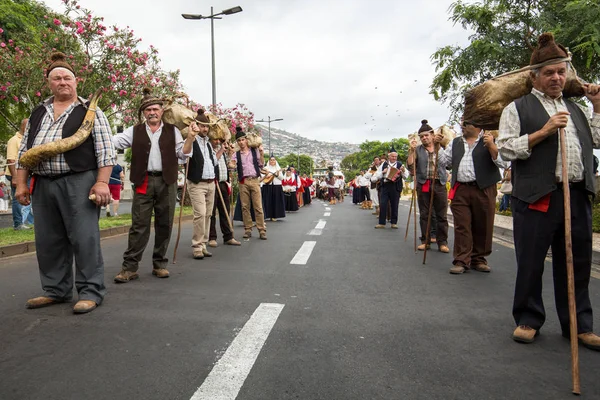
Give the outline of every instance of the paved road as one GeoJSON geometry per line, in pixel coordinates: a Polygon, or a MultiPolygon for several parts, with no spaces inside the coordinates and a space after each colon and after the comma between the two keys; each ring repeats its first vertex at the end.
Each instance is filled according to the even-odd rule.
{"type": "MultiPolygon", "coordinates": [[[[510,314],[515,272],[513,249],[497,245],[491,258],[492,274],[472,272],[458,277],[447,274],[451,257],[435,251],[428,253],[428,265],[422,265],[422,253],[414,255],[411,240],[403,242],[403,230],[374,230],[375,218],[347,202],[330,207],[317,202],[282,220],[268,224],[268,241],[260,241],[256,235],[239,247],[218,247],[211,259],[193,260],[189,246],[192,225],[184,223],[178,263],[170,267],[172,277],[162,281],[151,276],[150,250],[145,253],[140,280],[121,285],[112,284],[112,278],[118,271],[127,236],[103,240],[108,293],[103,305],[90,314],[75,316],[67,304],[36,310],[24,310],[25,300],[40,294],[35,256],[24,256],[3,261],[0,270],[0,335],[2,339],[0,395],[1,400],[26,399],[146,399],[238,399],[242,400],[299,399],[570,399],[569,342],[561,337],[552,299],[551,273],[545,280],[548,320],[534,345],[520,345],[509,339],[514,325],[510,314]]],[[[600,398],[600,383],[597,378],[600,354],[581,348],[580,358],[583,398],[600,398]]],[[[591,283],[592,303],[600,307],[600,282],[594,278],[591,283]]],[[[406,221],[407,202],[400,207],[401,225],[406,221]]],[[[236,226],[239,238],[243,228],[236,226]]]]}

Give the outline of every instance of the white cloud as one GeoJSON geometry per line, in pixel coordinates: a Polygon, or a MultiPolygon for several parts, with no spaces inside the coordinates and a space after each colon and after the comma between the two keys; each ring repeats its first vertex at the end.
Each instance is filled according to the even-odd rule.
{"type": "MultiPolygon", "coordinates": [[[[212,4],[216,12],[239,4],[245,10],[241,13],[227,16],[215,21],[217,100],[227,106],[244,102],[257,118],[285,118],[276,126],[312,139],[359,143],[365,140],[385,140],[406,135],[420,127],[420,119],[427,118],[433,126],[439,126],[447,120],[449,113],[444,105],[435,102],[429,92],[429,86],[435,74],[430,56],[440,46],[467,42],[467,33],[447,20],[450,0],[395,1],[389,0],[324,1],[310,0],[267,0],[261,1],[215,0],[212,4]]],[[[212,95],[211,75],[210,20],[190,21],[182,19],[181,13],[210,14],[210,5],[188,0],[154,1],[81,0],[80,4],[105,20],[108,25],[129,26],[142,40],[142,47],[153,45],[158,48],[163,68],[169,70],[181,69],[181,81],[192,98],[202,104],[210,104],[212,95]]],[[[46,4],[57,10],[62,10],[60,0],[47,0],[46,4]]]]}

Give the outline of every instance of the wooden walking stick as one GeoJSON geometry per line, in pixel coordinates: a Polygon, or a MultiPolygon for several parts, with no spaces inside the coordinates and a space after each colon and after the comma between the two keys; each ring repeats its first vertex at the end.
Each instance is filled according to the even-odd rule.
{"type": "Polygon", "coordinates": [[[182,215],[185,202],[185,197],[187,185],[187,178],[189,165],[189,161],[186,162],[184,184],[182,190],[182,195],[181,199],[179,216],[178,223],[178,231],[176,241],[174,248],[173,259],[172,263],[176,265],[176,256],[181,233],[182,215]]]}
{"type": "Polygon", "coordinates": [[[573,387],[572,393],[578,395],[580,394],[579,362],[578,353],[577,322],[574,280],[574,272],[572,248],[571,222],[570,190],[569,186],[565,138],[565,130],[561,127],[560,132],[561,160],[562,160],[562,178],[564,202],[564,218],[566,265],[567,270],[568,300],[571,350],[571,363],[573,387]]]}
{"type": "Polygon", "coordinates": [[[416,155],[416,151],[415,149],[415,154],[413,168],[413,194],[414,202],[413,213],[414,219],[413,217],[414,233],[414,252],[417,253],[417,215],[416,217],[417,211],[417,191],[416,168],[416,161],[417,163],[416,155]]]}
{"type": "Polygon", "coordinates": [[[435,146],[434,174],[430,188],[430,197],[428,217],[426,230],[425,237],[425,244],[423,260],[423,264],[427,263],[426,262],[427,250],[429,245],[430,235],[431,220],[433,208],[435,181],[437,176],[438,162],[439,143],[436,143],[435,146]]]}
{"type": "MultiPolygon", "coordinates": [[[[225,204],[221,189],[220,188],[219,182],[216,182],[216,186],[219,197],[222,205],[225,212],[225,215],[227,219],[229,226],[232,232],[232,234],[234,230],[230,219],[228,209],[227,211],[228,206],[229,205],[225,204]]],[[[221,216],[218,217],[221,218],[221,216]]]]}
{"type": "Polygon", "coordinates": [[[410,206],[409,211],[406,228],[405,236],[404,240],[407,241],[408,232],[409,230],[410,220],[412,216],[412,210],[414,202],[414,191],[413,189],[413,194],[411,197],[411,202],[410,206]]]}

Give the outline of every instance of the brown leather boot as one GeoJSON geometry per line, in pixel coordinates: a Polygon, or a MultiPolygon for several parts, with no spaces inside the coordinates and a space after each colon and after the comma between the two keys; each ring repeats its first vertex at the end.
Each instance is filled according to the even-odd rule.
{"type": "Polygon", "coordinates": [[[538,331],[528,326],[520,325],[515,330],[513,333],[512,338],[516,341],[520,343],[524,343],[528,344],[534,341],[535,337],[539,335],[538,331]]]}
{"type": "Polygon", "coordinates": [[[134,280],[139,278],[139,276],[137,272],[135,272],[122,270],[119,274],[115,276],[114,281],[116,283],[125,283],[131,280],[134,280]]]}
{"type": "Polygon", "coordinates": [[[89,300],[79,300],[75,305],[73,308],[73,312],[77,314],[80,314],[87,313],[97,308],[97,304],[95,301],[89,300]]]}
{"type": "Polygon", "coordinates": [[[169,271],[165,268],[161,268],[159,269],[153,269],[152,272],[153,275],[159,278],[168,278],[169,276],[169,271]]]}
{"type": "Polygon", "coordinates": [[[60,300],[44,296],[34,298],[30,299],[26,302],[26,308],[31,309],[33,309],[45,307],[56,304],[64,302],[63,300],[60,300]]]}
{"type": "Polygon", "coordinates": [[[585,347],[591,349],[591,350],[600,351],[600,337],[592,332],[588,332],[586,333],[578,334],[578,339],[581,344],[585,347]]]}

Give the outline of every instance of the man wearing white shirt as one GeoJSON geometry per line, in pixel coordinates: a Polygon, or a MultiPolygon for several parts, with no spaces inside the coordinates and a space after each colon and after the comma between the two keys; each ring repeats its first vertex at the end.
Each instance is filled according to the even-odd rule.
{"type": "MultiPolygon", "coordinates": [[[[468,121],[462,120],[462,135],[454,139],[446,149],[440,149],[438,155],[438,164],[445,168],[450,165],[452,169],[451,193],[449,197],[452,201],[451,208],[454,219],[454,238],[453,265],[450,269],[450,274],[461,274],[472,268],[481,272],[490,272],[490,267],[486,259],[492,252],[492,244],[497,190],[496,185],[501,178],[499,168],[507,168],[508,164],[498,155],[498,149],[491,133],[485,132],[468,121]]],[[[435,137],[435,142],[440,142],[444,136],[439,132],[435,137]]]]}
{"type": "Polygon", "coordinates": [[[117,283],[124,283],[139,278],[137,271],[150,236],[152,214],[154,210],[155,241],[152,259],[153,267],[152,274],[159,278],[169,278],[169,273],[166,267],[168,260],[165,256],[171,235],[175,209],[177,186],[178,165],[192,155],[196,133],[190,130],[185,142],[180,132],[174,125],[162,122],[163,109],[161,100],[151,95],[150,91],[145,89],[140,111],[143,112],[146,122],[129,128],[111,138],[116,149],[132,148],[132,159],[130,173],[130,180],[135,186],[132,207],[132,225],[129,232],[128,247],[123,256],[122,271],[113,279],[117,283]]]}
{"type": "Polygon", "coordinates": [[[398,154],[392,146],[388,154],[388,160],[380,165],[372,178],[381,181],[381,199],[380,204],[379,223],[374,227],[377,229],[384,229],[386,226],[386,218],[389,202],[391,206],[391,213],[390,220],[392,229],[398,229],[397,220],[398,222],[398,211],[400,196],[402,191],[403,185],[402,179],[408,177],[408,172],[401,163],[397,160],[398,154]],[[392,168],[398,171],[396,174],[390,174],[392,168]]]}

